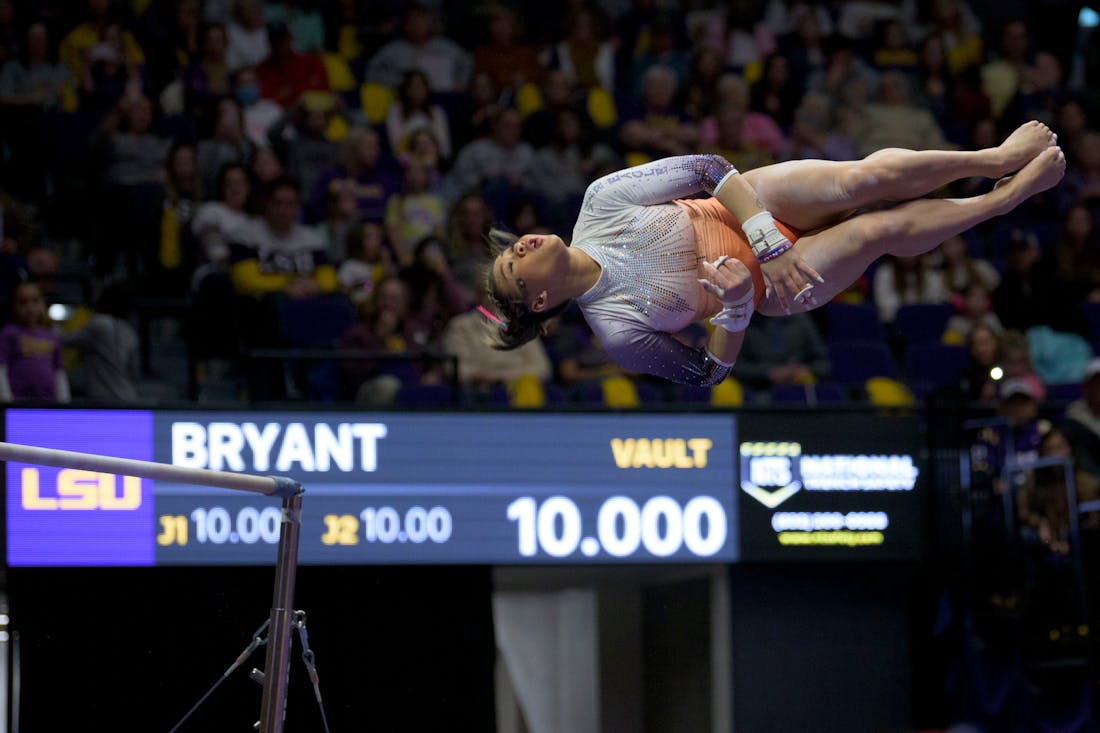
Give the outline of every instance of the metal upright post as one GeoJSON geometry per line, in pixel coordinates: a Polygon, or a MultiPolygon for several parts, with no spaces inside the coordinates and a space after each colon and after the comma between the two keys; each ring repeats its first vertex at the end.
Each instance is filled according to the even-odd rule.
{"type": "Polygon", "coordinates": [[[282,733],[288,685],[291,634],[293,627],[292,610],[300,534],[303,487],[296,481],[283,477],[267,477],[170,465],[166,464],[0,442],[0,460],[96,471],[120,475],[231,489],[282,497],[283,513],[276,565],[276,575],[269,629],[269,640],[264,681],[260,729],[262,733],[282,733]]]}
{"type": "Polygon", "coordinates": [[[276,575],[271,613],[261,709],[260,728],[261,733],[282,733],[284,723],[289,673],[294,593],[301,521],[302,494],[300,486],[298,492],[283,497],[283,514],[276,566],[276,575]]]}

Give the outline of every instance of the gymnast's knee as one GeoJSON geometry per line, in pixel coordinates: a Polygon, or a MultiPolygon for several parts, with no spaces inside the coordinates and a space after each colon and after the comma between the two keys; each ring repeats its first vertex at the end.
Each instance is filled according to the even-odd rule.
{"type": "Polygon", "coordinates": [[[841,175],[840,185],[847,198],[860,201],[872,199],[875,194],[893,181],[895,174],[889,167],[874,161],[865,160],[854,163],[846,168],[841,175]]]}
{"type": "Polygon", "coordinates": [[[910,219],[892,212],[884,212],[877,214],[869,214],[861,217],[857,217],[859,237],[863,247],[880,249],[881,254],[892,254],[903,253],[906,249],[903,244],[912,233],[914,222],[910,219]]]}

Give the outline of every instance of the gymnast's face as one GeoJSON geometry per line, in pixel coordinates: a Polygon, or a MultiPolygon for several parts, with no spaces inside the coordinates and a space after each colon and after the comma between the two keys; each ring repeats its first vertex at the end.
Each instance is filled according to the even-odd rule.
{"type": "Polygon", "coordinates": [[[512,302],[523,302],[532,311],[539,312],[554,304],[551,300],[554,282],[560,282],[568,265],[567,246],[560,237],[551,234],[523,235],[510,247],[502,252],[493,263],[492,274],[495,291],[512,302]]]}

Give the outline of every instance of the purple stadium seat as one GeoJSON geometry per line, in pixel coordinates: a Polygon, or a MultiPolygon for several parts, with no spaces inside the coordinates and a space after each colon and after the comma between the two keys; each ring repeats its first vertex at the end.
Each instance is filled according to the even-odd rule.
{"type": "Polygon", "coordinates": [[[825,338],[829,342],[864,340],[869,341],[882,340],[886,337],[876,308],[870,304],[829,303],[825,309],[825,338]]]}
{"type": "Polygon", "coordinates": [[[969,357],[965,346],[948,345],[932,342],[923,342],[909,345],[904,354],[906,381],[916,396],[923,397],[951,384],[957,384],[962,377],[969,363],[969,357]]]}
{"type": "Polygon", "coordinates": [[[831,379],[843,385],[861,385],[868,379],[875,376],[895,377],[897,371],[889,349],[884,343],[877,341],[851,341],[830,343],[828,348],[832,372],[831,379]]]}
{"type": "Polygon", "coordinates": [[[1074,382],[1071,383],[1047,385],[1047,401],[1054,403],[1069,403],[1081,398],[1083,394],[1082,384],[1074,382]]]}
{"type": "Polygon", "coordinates": [[[911,304],[902,306],[898,309],[893,326],[893,334],[903,348],[918,342],[939,342],[944,332],[947,321],[955,312],[955,308],[949,304],[911,304]]]}
{"type": "Polygon", "coordinates": [[[402,408],[413,409],[430,409],[435,408],[446,409],[452,407],[456,404],[456,397],[461,401],[460,395],[456,396],[449,385],[427,385],[414,384],[401,386],[395,397],[395,405],[402,408]]]}
{"type": "Polygon", "coordinates": [[[279,312],[281,336],[288,345],[295,347],[313,347],[338,345],[341,338],[348,328],[355,322],[356,316],[350,300],[342,294],[335,294],[308,299],[285,299],[280,303],[279,312]]]}
{"type": "Polygon", "coordinates": [[[823,382],[804,385],[777,385],[771,389],[771,402],[778,404],[794,404],[807,405],[844,403],[848,401],[848,396],[844,388],[834,382],[823,382]]]}

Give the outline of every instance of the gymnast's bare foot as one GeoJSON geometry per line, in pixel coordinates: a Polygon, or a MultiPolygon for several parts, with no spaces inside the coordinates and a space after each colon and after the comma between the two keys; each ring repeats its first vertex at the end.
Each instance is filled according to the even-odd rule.
{"type": "Polygon", "coordinates": [[[995,186],[995,190],[1002,190],[1008,194],[1010,207],[1014,207],[1027,198],[1053,187],[1063,178],[1066,166],[1065,156],[1060,147],[1048,147],[1036,156],[1016,174],[1002,179],[995,186]]]}
{"type": "Polygon", "coordinates": [[[1004,175],[1018,171],[1046,149],[1055,145],[1058,137],[1044,124],[1034,119],[1023,124],[1012,133],[996,150],[1000,158],[998,175],[1004,175]]]}

